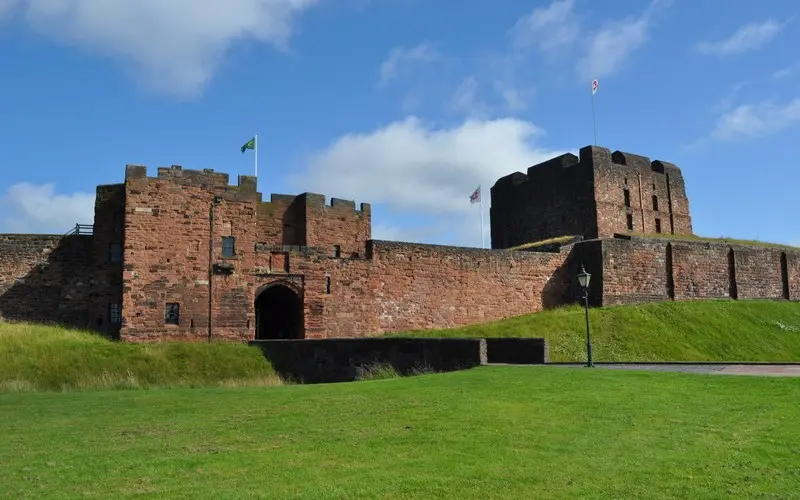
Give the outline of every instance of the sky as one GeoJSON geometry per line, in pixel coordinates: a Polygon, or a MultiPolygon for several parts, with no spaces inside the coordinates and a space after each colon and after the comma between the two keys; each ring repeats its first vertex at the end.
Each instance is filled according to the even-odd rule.
{"type": "Polygon", "coordinates": [[[796,1],[662,0],[647,1],[385,0],[0,0],[0,232],[64,233],[77,223],[92,223],[95,186],[123,182],[126,163],[147,165],[152,177],[160,165],[228,172],[232,181],[255,172],[253,151],[240,152],[240,146],[258,133],[258,186],[267,201],[270,193],[313,192],[372,204],[373,238],[468,246],[489,245],[490,187],[500,177],[594,143],[591,79],[600,81],[594,105],[598,145],[675,163],[683,170],[696,234],[761,240],[800,245],[797,190],[800,178],[795,147],[800,147],[800,5],[796,1]],[[480,185],[484,203],[471,205],[468,197],[480,185]]]}

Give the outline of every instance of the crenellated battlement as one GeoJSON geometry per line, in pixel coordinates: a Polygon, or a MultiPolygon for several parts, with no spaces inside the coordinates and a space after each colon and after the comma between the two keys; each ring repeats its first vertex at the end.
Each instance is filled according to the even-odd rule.
{"type": "Polygon", "coordinates": [[[679,173],[680,169],[675,164],[660,160],[651,160],[649,157],[633,153],[617,150],[612,152],[606,148],[592,146],[593,152],[591,156],[587,155],[587,158],[600,159],[606,159],[610,164],[614,165],[632,167],[636,168],[644,172],[648,171],[661,174],[672,173],[679,173]]]}
{"type": "Polygon", "coordinates": [[[173,165],[166,167],[157,167],[157,177],[148,177],[147,172],[147,166],[142,165],[128,164],[125,171],[125,182],[141,180],[149,181],[156,180],[169,181],[180,185],[204,188],[219,189],[229,192],[237,192],[243,195],[257,195],[259,201],[261,196],[257,191],[256,176],[238,175],[237,185],[230,184],[230,176],[226,173],[217,172],[212,169],[197,170],[193,169],[185,169],[179,165],[173,165]]]}

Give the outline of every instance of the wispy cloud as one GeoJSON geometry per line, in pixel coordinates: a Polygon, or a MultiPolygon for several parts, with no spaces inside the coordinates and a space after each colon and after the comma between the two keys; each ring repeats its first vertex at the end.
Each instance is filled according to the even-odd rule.
{"type": "Polygon", "coordinates": [[[534,46],[540,50],[547,52],[570,45],[575,41],[579,33],[580,25],[573,14],[574,0],[556,0],[546,7],[538,7],[528,14],[519,18],[515,24],[509,31],[515,48],[522,49],[534,46]]]}
{"type": "Polygon", "coordinates": [[[783,104],[777,104],[773,102],[763,102],[756,104],[741,105],[727,112],[719,117],[710,136],[713,139],[725,141],[744,138],[751,138],[769,135],[779,132],[795,124],[800,122],[800,97],[783,104]]]}
{"type": "Polygon", "coordinates": [[[476,77],[472,75],[462,81],[455,90],[450,100],[450,110],[463,115],[473,117],[486,117],[489,111],[489,107],[478,95],[478,89],[479,85],[476,77]]]}
{"type": "Polygon", "coordinates": [[[643,46],[649,40],[649,32],[652,28],[654,15],[658,9],[669,6],[669,0],[654,0],[644,12],[639,17],[630,17],[609,24],[592,35],[585,49],[584,56],[579,59],[576,69],[579,75],[584,79],[593,78],[600,78],[618,71],[635,51],[643,46]]]}
{"type": "Polygon", "coordinates": [[[724,56],[736,55],[755,50],[765,45],[775,38],[784,27],[786,23],[782,23],[770,18],[761,22],[754,22],[741,27],[727,38],[715,41],[701,41],[694,45],[694,50],[700,54],[724,56]]]}
{"type": "Polygon", "coordinates": [[[712,112],[715,114],[722,114],[734,107],[734,102],[736,97],[747,84],[747,82],[737,82],[731,86],[728,92],[720,98],[718,102],[712,107],[712,112]]]}
{"type": "Polygon", "coordinates": [[[386,86],[397,77],[404,66],[422,63],[429,63],[438,60],[440,56],[437,50],[429,42],[424,42],[410,48],[402,47],[395,47],[391,49],[387,57],[382,63],[379,71],[380,75],[379,82],[379,86],[386,86]]]}
{"type": "Polygon", "coordinates": [[[111,57],[119,61],[143,85],[152,90],[184,98],[199,96],[234,46],[243,40],[271,44],[280,50],[287,50],[297,16],[320,0],[237,0],[233,7],[223,0],[24,0],[18,1],[0,0],[0,12],[13,15],[18,11],[34,32],[62,43],[85,49],[91,53],[111,57]]]}
{"type": "Polygon", "coordinates": [[[35,185],[27,183],[20,183],[10,186],[0,197],[0,232],[49,233],[62,234],[78,223],[92,223],[93,217],[95,194],[78,192],[67,194],[56,194],[54,184],[35,185]]]}
{"type": "Polygon", "coordinates": [[[776,71],[772,74],[772,78],[777,80],[784,79],[788,78],[800,73],[800,61],[799,61],[787,66],[776,71]]]}

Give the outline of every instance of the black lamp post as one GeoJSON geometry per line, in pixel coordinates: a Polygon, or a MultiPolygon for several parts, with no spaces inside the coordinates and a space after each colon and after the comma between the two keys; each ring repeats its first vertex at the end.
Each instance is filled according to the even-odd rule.
{"type": "Polygon", "coordinates": [[[587,367],[593,367],[592,352],[588,312],[589,306],[588,299],[590,279],[591,279],[591,274],[586,271],[582,264],[581,270],[577,277],[579,283],[583,291],[585,313],[587,346],[587,367]]]}

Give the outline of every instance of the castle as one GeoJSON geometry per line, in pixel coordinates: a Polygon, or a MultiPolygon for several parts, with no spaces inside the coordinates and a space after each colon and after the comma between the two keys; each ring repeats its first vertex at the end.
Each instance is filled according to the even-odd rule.
{"type": "Polygon", "coordinates": [[[322,194],[273,195],[265,202],[252,176],[238,176],[238,185],[230,185],[228,175],[210,170],[185,170],[179,166],[160,168],[152,178],[144,166],[126,166],[124,183],[97,186],[93,225],[78,226],[66,235],[0,235],[0,318],[52,322],[94,330],[125,341],[364,337],[386,332],[458,326],[524,314],[575,302],[580,295],[576,275],[582,265],[592,274],[590,301],[594,305],[716,298],[752,298],[800,300],[800,249],[740,244],[693,239],[689,204],[681,171],[674,164],[589,145],[576,156],[568,153],[499,179],[491,190],[491,249],[471,248],[372,240],[370,205],[333,198],[328,206],[322,194]]]}

